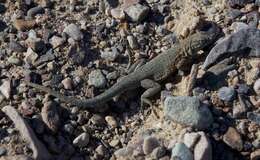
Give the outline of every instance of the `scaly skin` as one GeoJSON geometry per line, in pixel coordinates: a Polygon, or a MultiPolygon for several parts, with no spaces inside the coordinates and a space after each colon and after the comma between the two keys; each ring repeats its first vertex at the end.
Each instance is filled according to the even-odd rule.
{"type": "MultiPolygon", "coordinates": [[[[110,88],[103,93],[93,98],[89,99],[78,99],[74,97],[68,97],[61,94],[46,87],[36,84],[30,82],[26,82],[26,84],[34,88],[36,88],[58,98],[62,101],[70,104],[85,108],[92,108],[98,105],[98,104],[102,104],[110,100],[114,97],[126,91],[126,90],[136,88],[141,86],[145,86],[144,80],[152,80],[157,82],[162,80],[166,78],[178,69],[182,70],[192,65],[192,61],[199,56],[198,51],[209,45],[214,43],[217,39],[220,32],[220,29],[213,23],[209,23],[211,24],[210,28],[205,31],[200,31],[192,35],[179,43],[175,45],[165,53],[159,55],[153,59],[137,69],[133,72],[124,77],[110,88]]],[[[143,88],[153,89],[150,82],[150,86],[143,88]]],[[[157,86],[156,93],[160,87],[157,86]]]]}

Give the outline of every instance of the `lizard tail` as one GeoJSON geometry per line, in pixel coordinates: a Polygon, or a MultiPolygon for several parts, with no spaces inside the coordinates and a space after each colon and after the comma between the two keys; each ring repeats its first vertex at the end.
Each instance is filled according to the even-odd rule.
{"type": "Polygon", "coordinates": [[[121,81],[117,83],[103,93],[92,98],[88,99],[79,99],[75,97],[71,97],[63,95],[62,94],[47,87],[37,84],[26,81],[24,82],[29,86],[35,88],[39,90],[47,93],[53,96],[58,98],[63,102],[71,104],[80,107],[87,109],[85,108],[93,108],[100,104],[103,104],[117,95],[125,91],[125,90],[130,87],[124,87],[127,86],[135,86],[132,88],[135,88],[137,86],[135,81],[129,81],[125,80],[127,81],[121,81]]]}

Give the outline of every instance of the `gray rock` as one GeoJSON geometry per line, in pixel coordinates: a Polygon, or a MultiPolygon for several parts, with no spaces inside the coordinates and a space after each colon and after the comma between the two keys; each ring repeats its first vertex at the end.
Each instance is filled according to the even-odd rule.
{"type": "Polygon", "coordinates": [[[168,98],[167,96],[164,102],[164,115],[168,118],[174,121],[185,125],[194,127],[200,129],[205,129],[209,127],[213,122],[213,119],[212,115],[210,111],[205,104],[201,104],[199,98],[197,97],[180,96],[176,97],[169,96],[168,98]]]}
{"type": "Polygon", "coordinates": [[[3,94],[5,98],[10,99],[11,95],[11,81],[7,80],[4,80],[1,85],[0,88],[0,92],[3,94]]]}
{"type": "Polygon", "coordinates": [[[89,134],[84,132],[84,133],[81,134],[73,140],[73,144],[78,147],[86,147],[88,145],[90,137],[89,134]]]}
{"type": "Polygon", "coordinates": [[[260,79],[257,79],[254,84],[253,88],[256,93],[259,94],[260,94],[260,79]]]}
{"type": "Polygon", "coordinates": [[[26,48],[19,43],[15,41],[11,41],[9,44],[9,48],[11,51],[18,52],[25,52],[26,50],[26,48]]]}
{"type": "Polygon", "coordinates": [[[228,0],[228,2],[229,6],[233,7],[238,6],[243,6],[249,3],[251,3],[255,1],[253,0],[228,0]]]}
{"type": "Polygon", "coordinates": [[[218,92],[218,96],[221,100],[229,102],[234,100],[235,98],[236,93],[234,88],[228,87],[223,87],[219,89],[218,92]]]}
{"type": "Polygon", "coordinates": [[[6,154],[7,153],[7,149],[3,147],[0,147],[0,157],[6,154]]]}
{"type": "Polygon", "coordinates": [[[204,132],[199,132],[200,136],[200,138],[194,149],[194,160],[212,160],[212,147],[210,141],[207,137],[204,132]]]}
{"type": "Polygon", "coordinates": [[[260,138],[255,139],[252,143],[252,144],[256,149],[260,149],[260,138]]]}
{"type": "Polygon", "coordinates": [[[162,147],[158,147],[154,149],[151,154],[151,157],[155,159],[158,159],[162,157],[166,154],[166,148],[162,147]]]}
{"type": "MultiPolygon", "coordinates": [[[[260,30],[255,28],[247,27],[249,28],[242,29],[236,32],[225,38],[219,42],[212,48],[205,61],[203,65],[203,69],[207,69],[215,63],[220,59],[226,55],[224,54],[230,53],[230,56],[234,56],[238,54],[240,52],[237,52],[248,48],[249,48],[253,51],[255,51],[256,55],[253,55],[259,57],[260,49],[260,30]]],[[[247,52],[242,52],[245,53],[247,52]]]]}
{"type": "Polygon", "coordinates": [[[132,49],[138,49],[138,44],[136,38],[134,36],[130,35],[131,36],[127,36],[127,38],[129,45],[132,49]]]}
{"type": "Polygon", "coordinates": [[[247,114],[247,118],[257,124],[260,125],[260,114],[259,114],[252,112],[248,112],[247,114]]]}
{"type": "Polygon", "coordinates": [[[193,132],[191,133],[186,133],[183,138],[183,142],[188,148],[193,149],[195,145],[198,141],[200,137],[200,134],[193,132]]]}
{"type": "Polygon", "coordinates": [[[184,143],[177,143],[172,150],[171,160],[193,160],[193,156],[191,152],[184,143]]]}
{"type": "Polygon", "coordinates": [[[66,26],[63,32],[64,32],[68,35],[73,39],[76,41],[79,41],[83,39],[83,34],[80,30],[80,29],[77,25],[73,24],[69,24],[71,25],[66,26]]]}
{"type": "Polygon", "coordinates": [[[130,6],[124,10],[127,15],[130,19],[131,21],[135,22],[139,22],[146,18],[147,14],[148,16],[149,11],[149,7],[142,5],[138,3],[134,4],[130,6]]]}
{"type": "Polygon", "coordinates": [[[98,88],[102,88],[105,87],[107,82],[105,77],[102,73],[101,70],[93,70],[89,75],[88,80],[88,84],[91,85],[92,85],[98,88]]]}
{"type": "Polygon", "coordinates": [[[158,140],[154,137],[149,136],[144,138],[143,146],[143,150],[144,154],[148,155],[149,154],[156,148],[160,145],[159,144],[158,140]]]}
{"type": "Polygon", "coordinates": [[[105,51],[101,52],[101,58],[103,58],[109,61],[115,61],[118,56],[119,56],[119,52],[115,50],[116,51],[105,51]]]}
{"type": "Polygon", "coordinates": [[[45,9],[40,6],[36,6],[38,7],[34,7],[28,10],[27,15],[27,17],[32,18],[38,14],[44,14],[45,11],[43,10],[45,9]]]}

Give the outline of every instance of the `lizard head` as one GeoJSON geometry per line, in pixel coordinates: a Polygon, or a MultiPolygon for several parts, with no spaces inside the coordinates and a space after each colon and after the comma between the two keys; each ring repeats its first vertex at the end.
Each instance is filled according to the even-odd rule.
{"type": "Polygon", "coordinates": [[[187,50],[188,50],[188,52],[187,54],[191,56],[196,56],[199,50],[201,50],[208,46],[212,45],[219,37],[221,35],[221,31],[219,27],[213,22],[206,21],[198,28],[199,30],[194,34],[190,36],[191,37],[187,39],[186,46],[183,47],[187,50]]]}
{"type": "Polygon", "coordinates": [[[181,70],[184,70],[185,68],[189,68],[189,65],[194,63],[193,62],[193,61],[198,58],[202,56],[198,52],[208,46],[212,45],[219,37],[221,35],[221,31],[220,29],[215,23],[211,22],[204,22],[203,24],[197,32],[186,39],[184,40],[182,48],[183,49],[183,53],[181,56],[181,58],[177,65],[177,68],[181,70]]]}

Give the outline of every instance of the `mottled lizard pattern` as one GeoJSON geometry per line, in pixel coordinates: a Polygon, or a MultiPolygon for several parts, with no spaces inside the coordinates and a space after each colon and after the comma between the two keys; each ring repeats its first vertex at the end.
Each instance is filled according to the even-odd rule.
{"type": "Polygon", "coordinates": [[[130,89],[141,87],[148,89],[141,95],[141,104],[145,103],[151,105],[151,102],[148,98],[154,95],[160,91],[161,87],[158,82],[166,78],[177,70],[183,70],[192,65],[194,60],[199,57],[198,51],[212,44],[217,40],[220,30],[215,23],[210,22],[204,29],[198,31],[192,35],[176,44],[170,49],[164,53],[160,54],[154,58],[150,61],[140,66],[126,76],[121,79],[110,88],[103,93],[95,97],[88,99],[79,99],[75,97],[71,97],[65,96],[59,93],[41,85],[29,82],[26,82],[27,85],[42,91],[46,92],[55,97],[59,98],[61,101],[84,108],[93,108],[110,100],[114,97],[130,89]]]}

